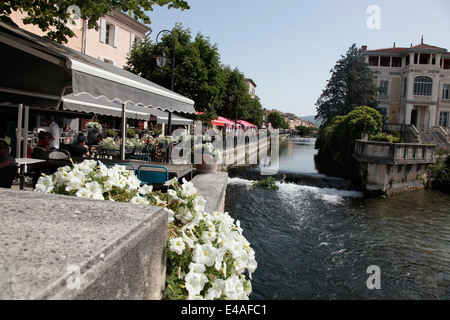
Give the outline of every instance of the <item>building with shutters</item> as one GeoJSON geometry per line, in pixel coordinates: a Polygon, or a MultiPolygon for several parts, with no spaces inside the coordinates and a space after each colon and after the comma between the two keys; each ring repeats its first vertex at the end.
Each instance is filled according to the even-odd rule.
{"type": "MultiPolygon", "coordinates": [[[[135,20],[122,12],[116,11],[106,15],[99,20],[99,30],[92,29],[88,29],[86,22],[80,19],[75,20],[76,24],[73,29],[75,37],[69,39],[66,46],[83,53],[121,68],[125,66],[129,54],[134,44],[138,43],[144,39],[151,30],[148,26],[135,20]]],[[[36,26],[23,24],[22,20],[24,16],[21,12],[15,12],[9,17],[21,28],[39,35],[46,35],[36,26]]]]}
{"type": "Polygon", "coordinates": [[[376,77],[377,86],[380,90],[378,97],[379,109],[387,116],[390,124],[414,125],[418,131],[426,131],[431,128],[440,127],[450,132],[450,54],[447,49],[425,44],[422,37],[421,43],[417,45],[408,47],[396,47],[395,42],[392,48],[368,50],[366,45],[362,47],[361,53],[376,77]]]}

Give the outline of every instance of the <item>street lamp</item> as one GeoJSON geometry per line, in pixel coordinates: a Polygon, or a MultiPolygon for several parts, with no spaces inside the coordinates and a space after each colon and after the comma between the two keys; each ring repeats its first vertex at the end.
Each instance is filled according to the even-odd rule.
{"type": "MultiPolygon", "coordinates": [[[[174,87],[175,65],[175,60],[176,54],[175,56],[176,44],[176,39],[175,35],[172,31],[168,30],[163,30],[158,33],[158,34],[156,38],[156,44],[158,44],[158,39],[160,34],[164,32],[169,32],[173,37],[173,50],[172,69],[171,86],[171,90],[174,91],[174,87]]],[[[157,66],[161,68],[165,67],[165,66],[167,62],[167,58],[166,53],[162,51],[161,53],[156,56],[156,60],[157,66]]],[[[168,111],[168,136],[172,135],[172,112],[168,111]]]]}
{"type": "MultiPolygon", "coordinates": [[[[238,114],[238,97],[236,97],[236,109],[235,124],[235,128],[237,128],[238,114]]],[[[234,100],[234,96],[232,95],[230,96],[229,97],[229,101],[232,103],[234,100]]]]}

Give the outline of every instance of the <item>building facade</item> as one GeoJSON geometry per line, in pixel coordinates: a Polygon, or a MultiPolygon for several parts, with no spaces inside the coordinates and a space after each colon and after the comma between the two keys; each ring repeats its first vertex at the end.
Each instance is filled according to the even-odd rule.
{"type": "Polygon", "coordinates": [[[422,39],[421,44],[407,48],[394,46],[390,48],[373,50],[367,50],[367,46],[361,47],[361,53],[375,75],[377,84],[380,90],[378,97],[379,110],[387,116],[388,124],[395,124],[414,125],[420,132],[432,127],[440,126],[446,129],[450,127],[450,53],[444,48],[424,44],[422,39]]]}
{"type": "MultiPolygon", "coordinates": [[[[66,46],[82,53],[122,68],[126,65],[127,59],[130,52],[134,45],[142,41],[151,30],[148,26],[135,20],[122,12],[115,11],[110,14],[108,14],[101,18],[98,23],[100,27],[99,30],[92,29],[88,29],[86,22],[80,19],[75,20],[76,24],[72,29],[76,36],[69,39],[66,46]]],[[[20,28],[41,36],[46,35],[36,25],[25,25],[22,21],[24,14],[17,11],[12,13],[10,17],[20,28]]]]}

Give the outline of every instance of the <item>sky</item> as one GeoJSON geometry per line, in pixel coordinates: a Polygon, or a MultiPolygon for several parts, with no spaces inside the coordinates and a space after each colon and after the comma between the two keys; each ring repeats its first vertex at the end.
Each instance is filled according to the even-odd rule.
{"type": "Polygon", "coordinates": [[[151,37],[154,42],[159,31],[173,28],[176,22],[191,30],[192,37],[199,33],[209,38],[210,42],[217,45],[221,63],[240,70],[246,78],[251,78],[257,85],[256,92],[264,109],[274,109],[299,116],[316,115],[316,102],[331,76],[330,70],[354,42],[359,48],[366,44],[369,50],[392,47],[395,41],[397,48],[420,44],[422,35],[425,43],[450,50],[450,0],[341,0],[317,0],[313,1],[291,0],[186,0],[190,6],[190,10],[168,9],[164,7],[155,7],[153,11],[147,13],[151,20],[151,37]]]}

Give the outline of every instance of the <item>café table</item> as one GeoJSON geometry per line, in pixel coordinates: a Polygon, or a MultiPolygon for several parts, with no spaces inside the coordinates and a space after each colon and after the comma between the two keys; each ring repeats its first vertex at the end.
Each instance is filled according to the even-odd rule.
{"type": "Polygon", "coordinates": [[[25,167],[28,165],[44,163],[47,161],[42,159],[26,158],[17,158],[15,159],[17,166],[18,164],[19,170],[18,174],[20,181],[20,190],[24,190],[25,174],[25,167]]]}

